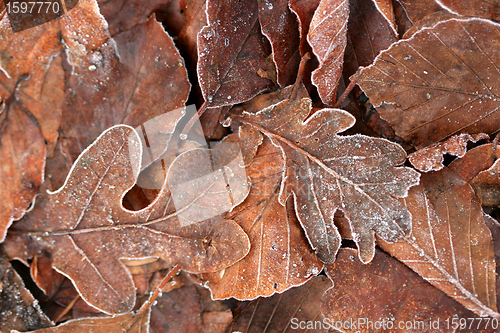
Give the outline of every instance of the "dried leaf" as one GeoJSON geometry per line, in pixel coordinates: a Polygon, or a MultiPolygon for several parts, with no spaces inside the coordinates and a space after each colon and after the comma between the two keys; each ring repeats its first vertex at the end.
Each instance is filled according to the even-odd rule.
{"type": "MultiPolygon", "coordinates": [[[[153,16],[147,22],[115,36],[112,41],[72,62],[73,72],[68,80],[63,113],[62,138],[65,154],[70,156],[70,163],[103,131],[116,124],[125,124],[137,127],[156,117],[162,116],[161,121],[166,122],[166,118],[170,117],[169,112],[184,107],[190,88],[184,63],[171,38],[165,31],[160,23],[153,16]]],[[[170,121],[175,124],[179,117],[178,113],[170,121]]],[[[56,174],[60,170],[48,170],[48,172],[56,174]]]]}
{"type": "Polygon", "coordinates": [[[426,172],[431,171],[439,171],[444,167],[443,163],[445,154],[449,154],[460,158],[464,156],[467,151],[467,141],[476,142],[483,139],[489,139],[489,136],[483,133],[472,135],[465,133],[459,135],[455,135],[443,142],[437,143],[413,153],[407,157],[414,167],[420,171],[426,172]]]}
{"type": "Polygon", "coordinates": [[[239,138],[234,135],[225,140],[237,141],[243,153],[247,172],[250,178],[251,190],[245,201],[226,217],[232,219],[240,225],[250,238],[251,248],[249,253],[246,257],[222,271],[208,274],[204,276],[208,281],[214,299],[224,299],[232,297],[241,300],[250,300],[262,296],[269,296],[275,293],[280,293],[294,286],[301,285],[321,271],[323,266],[315,256],[308,243],[293,210],[293,204],[290,200],[286,206],[281,204],[278,199],[281,180],[281,175],[284,162],[279,148],[274,146],[268,138],[264,137],[256,130],[243,124],[239,129],[239,138]]]}
{"type": "Polygon", "coordinates": [[[475,178],[471,180],[470,184],[473,188],[476,194],[480,201],[480,205],[491,207],[495,207],[500,206],[500,159],[497,159],[495,163],[490,168],[479,173],[475,178]]]}
{"type": "Polygon", "coordinates": [[[142,148],[139,137],[130,126],[120,125],[105,131],[76,161],[63,187],[58,190],[39,197],[33,211],[17,223],[12,233],[11,246],[21,246],[20,242],[28,242],[28,250],[15,250],[15,256],[29,255],[29,249],[38,246],[52,254],[54,268],[71,279],[83,298],[94,307],[106,313],[118,314],[129,311],[135,303],[135,292],[130,274],[121,262],[120,258],[134,258],[157,257],[172,265],[180,264],[184,270],[197,273],[219,270],[232,264],[246,255],[249,249],[248,237],[236,223],[217,217],[228,183],[233,190],[234,206],[242,201],[247,193],[239,189],[245,185],[238,183],[238,164],[224,165],[226,182],[216,180],[224,178],[217,171],[209,174],[206,165],[219,165],[216,159],[205,161],[195,158],[197,154],[206,157],[211,151],[200,149],[181,154],[169,168],[167,180],[171,191],[164,189],[155,202],[147,208],[137,212],[124,209],[120,203],[124,193],[134,185],[141,159],[142,148]],[[206,217],[211,211],[215,217],[205,220],[192,220],[201,217],[206,217]],[[179,196],[176,189],[184,184],[185,191],[179,196]],[[211,205],[207,206],[207,195],[212,197],[211,205]],[[196,188],[190,187],[191,181],[196,188]],[[32,246],[30,239],[36,243],[32,246]]]}
{"type": "MultiPolygon", "coordinates": [[[[268,298],[260,298],[252,302],[245,308],[244,312],[239,315],[228,328],[228,332],[250,332],[254,333],[267,331],[272,332],[306,332],[304,328],[295,327],[296,323],[314,320],[321,321],[324,317],[320,310],[320,300],[325,291],[331,287],[331,281],[327,278],[323,276],[319,276],[312,279],[301,287],[294,288],[282,294],[278,294],[268,298]]],[[[307,330],[307,332],[326,332],[329,330],[324,329],[307,330]]]]}
{"type": "Polygon", "coordinates": [[[373,0],[373,2],[384,18],[390,25],[396,36],[397,36],[396,25],[395,12],[394,14],[393,4],[391,0],[373,0]]]}
{"type": "Polygon", "coordinates": [[[256,95],[272,86],[272,81],[261,77],[257,73],[259,69],[266,69],[266,59],[269,54],[265,39],[260,31],[258,19],[258,5],[256,1],[243,1],[231,0],[223,2],[207,0],[207,10],[208,26],[204,27],[198,35],[198,80],[205,100],[210,108],[240,103],[250,99],[256,95]]]}
{"type": "MultiPolygon", "coordinates": [[[[493,150],[493,144],[486,144],[472,149],[467,152],[462,158],[454,160],[448,167],[449,169],[453,171],[462,179],[466,182],[469,182],[481,172],[491,167],[495,163],[495,154],[493,150]]],[[[498,154],[496,158],[500,158],[500,150],[497,150],[498,154]]]]}
{"type": "MultiPolygon", "coordinates": [[[[111,332],[122,333],[137,333],[148,332],[149,330],[150,310],[141,316],[141,318],[134,323],[131,328],[125,331],[125,327],[134,317],[133,313],[129,313],[112,317],[94,318],[87,318],[71,320],[55,327],[41,329],[28,332],[37,333],[78,333],[82,332],[93,333],[107,333],[111,332]]],[[[17,331],[12,331],[12,333],[21,333],[17,331]]]]}
{"type": "Polygon", "coordinates": [[[500,20],[500,2],[497,0],[490,1],[482,0],[476,0],[472,1],[468,0],[452,0],[439,0],[438,2],[442,7],[451,12],[457,15],[479,17],[492,20],[500,20]]]}
{"type": "Polygon", "coordinates": [[[347,41],[346,39],[349,14],[349,0],[321,0],[319,5],[312,19],[307,37],[309,43],[319,62],[319,67],[312,74],[312,83],[318,88],[318,92],[323,102],[328,105],[333,105],[336,99],[337,86],[342,72],[342,68],[344,53],[347,41]]]}
{"type": "Polygon", "coordinates": [[[344,332],[358,332],[362,333],[381,332],[457,332],[452,327],[450,318],[454,317],[475,319],[473,328],[477,328],[478,322],[483,330],[486,326],[486,319],[481,323],[480,318],[457,303],[440,291],[424,281],[416,274],[395,259],[381,251],[377,251],[374,260],[367,265],[360,262],[357,258],[357,251],[350,249],[341,249],[335,263],[327,265],[327,275],[334,281],[334,287],[326,292],[323,297],[322,311],[333,327],[339,328],[344,332]]]}
{"type": "Polygon", "coordinates": [[[307,38],[311,21],[314,15],[314,13],[320,2],[320,0],[289,0],[289,5],[290,9],[294,12],[297,17],[299,22],[300,40],[300,50],[301,56],[310,51],[310,46],[307,41],[307,38]]]}
{"type": "Polygon", "coordinates": [[[258,15],[261,26],[262,32],[270,41],[272,49],[273,60],[275,64],[277,73],[277,81],[281,87],[285,87],[294,83],[301,58],[299,48],[300,41],[298,24],[297,19],[288,6],[288,0],[267,0],[259,2],[258,15]]]}
{"type": "Polygon", "coordinates": [[[10,330],[18,330],[23,331],[36,329],[53,326],[53,324],[47,316],[42,311],[37,301],[25,287],[21,278],[12,267],[2,251],[0,249],[0,332],[10,332],[10,330]]]}
{"type": "Polygon", "coordinates": [[[500,318],[497,312],[495,282],[495,259],[491,234],[484,221],[482,210],[470,186],[449,169],[445,168],[440,171],[422,175],[421,185],[410,190],[409,197],[403,200],[413,216],[413,226],[412,235],[406,237],[400,242],[389,244],[379,240],[380,246],[400,261],[404,263],[436,287],[478,315],[500,318]]]}
{"type": "Polygon", "coordinates": [[[292,193],[298,218],[305,231],[311,245],[320,259],[325,262],[333,261],[340,245],[341,238],[333,222],[334,213],[338,209],[342,210],[349,221],[363,262],[368,262],[373,258],[375,247],[375,233],[392,242],[408,234],[412,228],[410,214],[396,198],[401,198],[407,195],[408,188],[418,183],[419,174],[409,168],[399,167],[406,159],[406,154],[400,146],[383,139],[372,138],[361,135],[347,136],[335,135],[354,125],[354,117],[345,111],[338,109],[321,109],[310,115],[312,108],[310,99],[305,98],[300,100],[286,100],[253,114],[247,113],[242,116],[232,116],[236,120],[254,127],[271,139],[273,143],[281,148],[285,162],[283,169],[279,200],[282,205],[292,193]]]}
{"type": "Polygon", "coordinates": [[[385,102],[385,110],[379,109],[381,117],[387,120],[399,135],[409,143],[419,148],[438,142],[458,133],[493,133],[497,130],[500,119],[499,100],[495,93],[499,80],[496,68],[500,67],[500,60],[496,52],[496,45],[500,43],[500,37],[497,24],[480,19],[460,20],[453,19],[438,24],[430,29],[424,29],[409,39],[400,41],[379,55],[374,64],[364,69],[362,76],[358,83],[376,107],[385,102]]]}
{"type": "Polygon", "coordinates": [[[101,14],[105,17],[108,23],[111,36],[113,36],[119,33],[130,29],[137,25],[146,22],[154,11],[162,8],[169,4],[172,0],[158,0],[145,2],[138,0],[98,0],[101,14]]]}
{"type": "Polygon", "coordinates": [[[397,0],[401,5],[411,21],[414,24],[421,20],[425,17],[435,12],[442,11],[443,7],[439,5],[438,1],[432,0],[422,0],[418,1],[410,0],[397,0]]]}

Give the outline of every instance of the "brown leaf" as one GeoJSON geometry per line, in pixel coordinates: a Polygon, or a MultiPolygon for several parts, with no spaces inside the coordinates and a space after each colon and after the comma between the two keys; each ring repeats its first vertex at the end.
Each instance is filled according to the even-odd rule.
{"type": "Polygon", "coordinates": [[[320,2],[320,0],[289,0],[289,5],[290,9],[294,12],[297,17],[299,22],[300,40],[300,52],[302,56],[306,53],[310,51],[310,46],[307,41],[307,38],[311,21],[314,15],[314,13],[320,2]]]}
{"type": "Polygon", "coordinates": [[[271,139],[273,143],[281,148],[285,162],[279,197],[280,204],[284,204],[288,196],[293,194],[297,216],[313,248],[320,259],[325,262],[333,261],[340,245],[341,238],[333,222],[333,217],[336,210],[341,209],[349,221],[356,242],[360,250],[360,257],[363,262],[368,262],[373,258],[375,247],[375,233],[389,241],[395,241],[411,231],[411,219],[409,213],[397,199],[407,196],[408,188],[418,183],[419,174],[409,168],[399,167],[406,159],[406,154],[400,146],[383,139],[372,138],[361,135],[347,136],[335,135],[354,125],[354,117],[345,111],[338,109],[321,109],[310,115],[312,108],[310,99],[305,98],[300,100],[286,100],[255,113],[246,113],[242,116],[232,116],[235,120],[254,127],[271,139]]]}
{"type": "Polygon", "coordinates": [[[440,6],[437,1],[433,0],[423,0],[419,1],[409,0],[397,0],[401,5],[411,21],[414,24],[421,20],[426,16],[430,14],[435,12],[442,11],[443,7],[440,6]]]}
{"type": "Polygon", "coordinates": [[[266,69],[266,59],[269,52],[265,39],[260,31],[258,19],[258,5],[256,1],[242,1],[232,0],[223,2],[207,0],[207,10],[208,26],[204,27],[198,35],[198,80],[205,100],[210,108],[240,103],[250,99],[256,95],[272,86],[272,81],[261,77],[257,73],[259,69],[266,69]]]}
{"type": "MultiPolygon", "coordinates": [[[[385,49],[398,40],[397,34],[390,24],[384,17],[377,7],[375,2],[371,1],[367,1],[349,0],[350,9],[349,16],[347,40],[347,45],[345,50],[343,74],[346,85],[350,84],[347,79],[351,76],[358,70],[359,66],[366,66],[370,65],[378,54],[385,49]]],[[[392,2],[390,7],[392,11],[392,2]]]]}
{"type": "MultiPolygon", "coordinates": [[[[454,160],[448,167],[449,169],[453,171],[461,178],[466,182],[469,182],[481,172],[491,167],[495,163],[495,154],[493,150],[493,144],[486,144],[472,149],[467,152],[462,158],[454,160]]],[[[497,150],[498,154],[496,158],[500,158],[500,150],[497,150]]]]}
{"type": "Polygon", "coordinates": [[[33,211],[17,223],[12,233],[11,246],[15,257],[29,255],[29,249],[43,248],[52,254],[54,268],[70,278],[82,296],[88,303],[106,313],[123,313],[129,311],[135,303],[135,292],[130,274],[121,262],[120,258],[134,258],[157,257],[171,265],[180,264],[184,270],[197,273],[219,270],[232,264],[246,255],[249,249],[248,237],[236,223],[219,218],[221,206],[228,205],[223,199],[226,186],[230,185],[234,206],[246,197],[246,185],[238,183],[238,163],[219,166],[216,156],[212,161],[207,155],[214,152],[202,149],[192,150],[180,155],[170,167],[167,178],[169,190],[164,189],[155,202],[148,208],[135,212],[124,209],[121,204],[122,197],[135,183],[141,160],[142,148],[138,134],[130,126],[120,125],[106,131],[77,159],[63,187],[59,190],[39,196],[33,211]],[[225,169],[226,182],[216,181],[223,178],[220,170],[210,173],[212,164],[225,169]],[[28,243],[27,250],[14,249],[22,245],[19,241],[28,243]],[[177,190],[180,185],[184,189],[180,196],[177,190]],[[29,244],[31,238],[36,245],[29,244]]]}
{"type": "Polygon", "coordinates": [[[445,154],[449,154],[460,158],[464,156],[467,151],[467,141],[476,142],[483,139],[489,139],[489,136],[483,133],[470,135],[471,134],[464,133],[459,135],[455,135],[446,140],[447,141],[437,143],[413,153],[407,157],[414,167],[420,171],[426,172],[431,171],[439,171],[444,167],[443,163],[445,154]]]}
{"type": "Polygon", "coordinates": [[[277,76],[277,80],[280,86],[283,87],[293,84],[296,78],[301,56],[299,49],[300,41],[298,24],[296,16],[289,9],[287,0],[268,0],[259,2],[258,11],[259,20],[261,25],[262,33],[271,41],[273,60],[276,66],[277,76]]]}
{"type": "Polygon", "coordinates": [[[157,0],[145,2],[138,0],[98,0],[100,11],[108,23],[111,36],[113,36],[119,33],[130,29],[139,24],[141,24],[147,21],[154,11],[166,6],[171,3],[171,0],[157,0]]]}
{"type": "Polygon", "coordinates": [[[472,0],[474,1],[466,0],[440,0],[439,3],[442,7],[451,12],[458,15],[468,16],[479,17],[492,20],[500,20],[500,2],[497,0],[490,1],[482,0],[472,0]]]}
{"type": "Polygon", "coordinates": [[[53,324],[47,316],[42,311],[37,301],[25,287],[21,278],[12,267],[2,250],[0,250],[0,332],[9,332],[12,330],[18,330],[23,331],[36,329],[53,326],[53,324]]]}
{"type": "Polygon", "coordinates": [[[407,142],[419,148],[438,142],[458,133],[493,133],[498,130],[498,124],[500,120],[499,100],[496,94],[499,72],[493,69],[500,66],[500,60],[494,51],[500,42],[497,24],[480,19],[460,20],[453,19],[438,24],[431,29],[424,29],[409,39],[400,41],[379,55],[374,64],[364,69],[362,76],[358,83],[376,107],[385,102],[385,110],[380,110],[380,115],[389,122],[399,136],[403,137],[407,142]]]}
{"type": "Polygon", "coordinates": [[[312,74],[312,83],[318,88],[318,92],[323,102],[328,105],[333,105],[336,99],[337,86],[342,72],[342,68],[344,53],[347,41],[346,39],[349,14],[349,0],[322,0],[316,10],[311,22],[307,38],[310,45],[319,62],[319,67],[312,74]]]}
{"type": "Polygon", "coordinates": [[[445,168],[440,171],[422,175],[421,185],[411,189],[408,198],[403,199],[413,218],[413,227],[411,236],[406,236],[402,241],[391,244],[381,241],[377,243],[385,250],[419,274],[425,279],[470,310],[482,316],[500,317],[497,312],[495,282],[495,260],[491,234],[484,221],[482,210],[470,186],[449,169],[445,168]]]}
{"type": "MultiPolygon", "coordinates": [[[[126,326],[135,316],[131,313],[123,314],[112,317],[94,318],[87,318],[71,320],[55,327],[40,329],[29,332],[36,333],[78,333],[82,332],[97,333],[108,333],[112,332],[121,333],[137,333],[148,332],[149,328],[150,311],[148,311],[140,317],[141,318],[134,323],[131,328],[126,331],[124,329],[126,326]]],[[[17,331],[12,331],[12,333],[21,333],[17,331]]]]}
{"type": "Polygon", "coordinates": [[[479,199],[481,205],[491,207],[495,207],[500,206],[500,159],[497,159],[495,163],[488,169],[481,172],[473,179],[471,180],[470,184],[473,188],[476,194],[479,199]]]}
{"type": "Polygon", "coordinates": [[[466,326],[470,324],[470,319],[474,320],[474,329],[480,323],[479,328],[485,329],[486,320],[481,322],[480,318],[460,305],[440,291],[424,281],[416,274],[395,259],[381,251],[377,251],[374,260],[367,265],[360,262],[357,258],[357,251],[350,249],[341,249],[336,262],[327,265],[327,275],[334,281],[334,287],[326,292],[323,297],[322,310],[326,318],[330,320],[333,326],[340,329],[344,332],[358,332],[362,333],[375,332],[457,332],[452,329],[451,319],[453,315],[459,318],[470,318],[466,326]]]}
{"type": "MultiPolygon", "coordinates": [[[[320,310],[320,300],[325,291],[331,287],[331,281],[327,278],[323,276],[319,276],[312,279],[301,287],[291,289],[284,293],[275,295],[269,298],[260,298],[250,303],[228,328],[227,332],[263,332],[267,331],[272,332],[306,332],[304,328],[299,328],[297,323],[312,320],[322,321],[324,317],[320,310]]],[[[315,329],[306,331],[308,332],[326,332],[329,330],[323,329],[315,329]]]]}
{"type": "Polygon", "coordinates": [[[285,206],[278,201],[283,161],[280,149],[272,144],[271,140],[262,136],[259,132],[247,125],[243,125],[239,128],[238,137],[234,135],[225,140],[238,142],[243,153],[247,173],[250,178],[251,190],[245,201],[226,217],[232,219],[240,225],[250,238],[251,248],[249,253],[246,257],[222,271],[204,275],[215,299],[224,299],[232,297],[241,300],[250,300],[262,296],[269,296],[275,293],[280,293],[294,286],[301,285],[321,271],[323,266],[315,256],[308,243],[293,210],[293,203],[289,200],[285,206]]]}
{"type": "Polygon", "coordinates": [[[397,36],[396,25],[395,12],[394,14],[393,4],[391,0],[374,0],[373,2],[384,18],[390,25],[396,36],[397,36]]]}
{"type": "MultiPolygon", "coordinates": [[[[184,107],[190,88],[184,63],[171,38],[164,30],[161,24],[152,17],[147,22],[115,36],[112,41],[72,62],[72,74],[68,80],[63,113],[62,136],[62,144],[65,154],[70,156],[71,165],[81,151],[96,139],[101,132],[116,124],[125,124],[137,127],[158,116],[170,117],[169,112],[184,107]]],[[[47,172],[56,174],[59,170],[48,170],[47,172]]],[[[174,122],[179,119],[176,115],[174,122]]]]}

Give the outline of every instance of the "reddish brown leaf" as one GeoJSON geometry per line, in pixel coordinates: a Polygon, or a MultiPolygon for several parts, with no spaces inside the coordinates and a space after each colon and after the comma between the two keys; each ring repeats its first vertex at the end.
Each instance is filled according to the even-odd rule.
{"type": "MultiPolygon", "coordinates": [[[[301,287],[294,288],[282,294],[278,294],[268,298],[260,298],[250,303],[228,328],[228,332],[250,332],[254,333],[261,332],[306,332],[307,328],[298,326],[298,322],[304,322],[313,320],[322,321],[324,317],[320,310],[320,304],[321,298],[325,291],[331,287],[331,281],[327,278],[323,276],[319,276],[312,279],[301,287]]],[[[307,332],[328,332],[328,329],[308,329],[307,332]]]]}
{"type": "Polygon", "coordinates": [[[400,261],[404,263],[432,284],[469,309],[482,316],[500,317],[497,312],[495,278],[495,259],[491,234],[484,221],[483,213],[471,187],[450,170],[445,168],[440,171],[422,175],[421,185],[411,189],[408,198],[403,199],[413,218],[413,227],[411,236],[407,236],[400,242],[389,244],[380,240],[379,245],[400,261]]]}
{"type": "Polygon", "coordinates": [[[322,0],[316,10],[311,22],[307,38],[310,45],[319,62],[319,67],[312,74],[312,83],[318,88],[318,92],[323,102],[328,105],[333,105],[336,99],[336,95],[338,82],[342,73],[342,69],[344,53],[347,41],[346,39],[349,14],[349,1],[345,0],[322,0]]]}
{"type": "Polygon", "coordinates": [[[221,171],[210,173],[211,164],[218,166],[217,160],[212,160],[206,155],[218,152],[199,149],[182,153],[170,167],[167,180],[170,192],[165,188],[155,202],[147,208],[137,212],[128,211],[122,207],[121,200],[125,192],[134,185],[141,160],[142,148],[138,134],[130,127],[123,125],[113,127],[105,132],[77,159],[63,187],[57,191],[40,196],[33,211],[17,223],[12,235],[11,247],[22,246],[18,240],[28,242],[28,249],[14,251],[14,256],[28,256],[30,248],[42,247],[52,255],[54,268],[70,278],[82,296],[88,303],[106,313],[123,313],[129,311],[135,303],[135,292],[130,274],[121,262],[120,258],[134,258],[157,257],[171,265],[180,264],[183,269],[192,272],[205,272],[219,270],[232,264],[246,255],[249,249],[248,237],[236,223],[222,219],[216,210],[228,204],[222,201],[227,184],[231,185],[233,204],[237,205],[246,196],[245,185],[234,181],[239,172],[237,164],[223,165],[228,183],[219,181],[221,171]],[[183,186],[182,195],[176,194],[178,186],[183,186]],[[31,238],[36,245],[29,244],[31,238]]]}
{"type": "MultiPolygon", "coordinates": [[[[341,249],[336,262],[331,264],[327,265],[327,275],[334,281],[334,287],[326,292],[323,298],[322,311],[331,324],[345,332],[358,332],[362,333],[381,332],[424,332],[428,333],[441,332],[458,332],[452,328],[451,319],[455,317],[475,320],[473,328],[477,328],[479,322],[481,332],[493,332],[491,323],[485,331],[487,317],[481,323],[480,318],[457,303],[443,293],[424,281],[416,274],[395,259],[381,251],[377,251],[374,260],[366,265],[358,261],[356,251],[352,249],[341,249]]],[[[471,329],[463,331],[470,332],[479,332],[471,329]]],[[[470,320],[465,325],[470,328],[470,320]]]]}
{"type": "Polygon", "coordinates": [[[373,2],[377,8],[383,16],[386,21],[390,24],[391,28],[396,35],[397,36],[396,26],[395,12],[394,14],[393,4],[391,0],[374,0],[373,2]]]}
{"type": "Polygon", "coordinates": [[[346,85],[348,85],[347,79],[357,71],[360,66],[366,66],[370,65],[378,54],[385,49],[398,40],[396,32],[378,9],[373,1],[367,1],[349,0],[350,9],[349,16],[347,42],[345,53],[343,74],[346,85]]]}
{"type": "Polygon", "coordinates": [[[267,0],[259,2],[258,14],[262,32],[269,40],[271,44],[273,53],[273,60],[276,66],[277,74],[277,81],[281,87],[285,87],[294,83],[301,58],[299,48],[300,41],[298,24],[296,16],[288,9],[288,0],[267,0]]]}
{"type": "MultiPolygon", "coordinates": [[[[491,167],[495,161],[495,156],[493,149],[493,144],[485,144],[470,150],[462,158],[454,160],[448,167],[453,171],[461,178],[466,182],[470,182],[478,173],[487,169],[491,167]]],[[[498,154],[496,158],[500,158],[500,150],[497,150],[498,154]]]]}
{"type": "Polygon", "coordinates": [[[493,20],[500,20],[500,2],[497,0],[472,0],[474,1],[466,0],[436,0],[442,7],[455,14],[459,15],[476,17],[480,17],[493,20]]]}
{"type": "Polygon", "coordinates": [[[408,188],[418,183],[419,174],[409,168],[399,167],[406,159],[406,154],[400,146],[383,139],[372,138],[361,135],[347,136],[335,135],[353,126],[355,119],[348,113],[339,109],[321,109],[311,114],[311,99],[306,98],[299,100],[286,100],[255,113],[246,113],[241,116],[233,116],[234,119],[254,127],[271,139],[273,143],[281,148],[285,162],[279,197],[280,203],[284,204],[288,196],[293,194],[297,216],[313,248],[320,259],[325,262],[333,261],[340,245],[341,238],[332,221],[336,210],[342,210],[349,221],[356,242],[360,250],[360,257],[363,262],[368,262],[373,258],[375,247],[375,233],[389,241],[394,241],[409,233],[411,229],[411,219],[407,210],[395,199],[407,196],[408,188]]]}
{"type": "Polygon", "coordinates": [[[448,154],[462,158],[467,151],[467,141],[476,142],[483,139],[489,139],[489,136],[483,133],[472,135],[464,133],[462,134],[453,136],[443,142],[437,143],[413,153],[408,156],[409,160],[415,168],[423,172],[434,171],[439,171],[444,167],[443,163],[445,154],[448,154]]]}
{"type": "Polygon", "coordinates": [[[424,29],[408,40],[402,40],[380,54],[374,64],[364,70],[359,84],[375,106],[386,104],[385,111],[380,110],[380,115],[389,122],[399,136],[418,148],[441,141],[457,133],[493,133],[498,130],[500,119],[498,91],[500,59],[495,51],[496,45],[500,43],[500,32],[497,24],[480,19],[460,20],[453,19],[438,24],[431,29],[424,29]]]}
{"type": "Polygon", "coordinates": [[[47,316],[42,311],[37,301],[25,287],[21,278],[12,267],[2,251],[0,249],[0,332],[11,332],[11,330],[16,330],[25,331],[54,326],[47,316]]]}
{"type": "Polygon", "coordinates": [[[473,179],[471,180],[470,184],[473,188],[476,194],[480,201],[480,205],[491,207],[495,207],[500,206],[500,159],[497,159],[495,163],[488,169],[481,172],[473,179]]]}
{"type": "Polygon", "coordinates": [[[257,1],[242,1],[232,0],[223,2],[207,0],[207,10],[208,26],[204,27],[198,35],[198,80],[205,100],[209,107],[215,107],[240,103],[250,99],[256,95],[272,86],[272,81],[261,77],[257,73],[259,69],[266,69],[266,59],[269,54],[265,39],[260,31],[257,12],[258,6],[257,1]]]}
{"type": "MultiPolygon", "coordinates": [[[[153,16],[149,21],[114,37],[114,42],[107,43],[100,48],[83,56],[78,62],[73,62],[72,74],[69,79],[63,115],[62,134],[65,153],[70,156],[72,162],[84,148],[88,146],[103,131],[116,124],[126,124],[137,127],[160,115],[170,117],[164,114],[185,106],[190,87],[183,61],[172,40],[153,16]]],[[[48,170],[49,173],[57,173],[58,170],[48,170]]]]}
{"type": "Polygon", "coordinates": [[[310,46],[307,41],[307,38],[311,21],[314,15],[314,13],[320,2],[320,0],[289,0],[289,4],[290,8],[295,14],[298,18],[300,31],[300,50],[301,56],[310,51],[310,46]]]}
{"type": "Polygon", "coordinates": [[[166,7],[172,0],[157,0],[145,2],[138,0],[98,0],[101,14],[105,17],[109,27],[109,31],[112,36],[116,35],[116,34],[130,29],[139,24],[146,22],[154,11],[166,7]]]}
{"type": "MultiPolygon", "coordinates": [[[[55,327],[40,329],[29,332],[36,333],[78,333],[82,332],[97,333],[125,332],[124,328],[135,316],[131,313],[119,315],[113,317],[93,318],[87,318],[71,320],[55,327]]],[[[150,311],[146,312],[141,318],[135,322],[131,328],[126,331],[128,333],[137,333],[148,332],[149,328],[150,311]]],[[[17,331],[12,331],[12,333],[21,333],[17,331]]]]}
{"type": "Polygon", "coordinates": [[[437,1],[433,0],[423,0],[419,1],[409,0],[397,0],[401,5],[411,21],[414,24],[421,20],[426,16],[430,14],[435,12],[442,11],[443,7],[440,6],[437,1]]]}
{"type": "Polygon", "coordinates": [[[283,165],[280,148],[274,146],[270,140],[251,127],[244,125],[239,128],[239,137],[233,136],[226,140],[237,141],[241,148],[247,166],[246,171],[250,178],[251,188],[249,195],[243,203],[237,207],[226,217],[232,219],[240,225],[250,238],[251,248],[249,254],[244,258],[225,270],[204,275],[209,281],[209,286],[215,299],[223,299],[233,297],[240,300],[249,300],[282,292],[294,286],[301,285],[321,271],[323,266],[315,256],[308,243],[293,210],[293,204],[290,200],[286,206],[280,203],[278,199],[283,165]]]}

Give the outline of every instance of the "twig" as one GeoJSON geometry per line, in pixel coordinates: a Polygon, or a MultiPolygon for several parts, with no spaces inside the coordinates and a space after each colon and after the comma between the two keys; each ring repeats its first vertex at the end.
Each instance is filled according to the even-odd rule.
{"type": "Polygon", "coordinates": [[[187,135],[196,121],[203,115],[207,108],[207,104],[208,103],[204,102],[198,111],[193,115],[189,121],[185,126],[180,135],[180,138],[184,141],[187,137],[187,135]]]}
{"type": "Polygon", "coordinates": [[[311,58],[310,54],[308,51],[301,59],[296,80],[292,91],[289,100],[294,100],[296,96],[299,87],[303,79],[306,64],[311,58]]]}
{"type": "Polygon", "coordinates": [[[343,93],[337,101],[334,106],[334,108],[339,108],[344,101],[350,93],[354,87],[361,76],[363,71],[363,69],[361,69],[356,77],[351,81],[350,82],[343,93]]]}
{"type": "Polygon", "coordinates": [[[79,293],[66,307],[58,316],[54,321],[54,323],[58,323],[72,308],[80,297],[79,293]]]}

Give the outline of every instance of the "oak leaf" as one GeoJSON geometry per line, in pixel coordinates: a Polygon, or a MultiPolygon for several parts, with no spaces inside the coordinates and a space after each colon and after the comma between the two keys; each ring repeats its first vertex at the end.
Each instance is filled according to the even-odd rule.
{"type": "MultiPolygon", "coordinates": [[[[140,211],[130,211],[122,207],[121,200],[125,193],[134,185],[141,162],[142,146],[135,130],[125,125],[118,125],[106,131],[82,153],[75,163],[63,187],[56,191],[42,195],[38,198],[34,209],[16,224],[6,243],[13,247],[21,247],[26,243],[26,250],[18,249],[15,254],[25,261],[31,249],[44,249],[52,254],[54,268],[71,279],[83,299],[92,306],[106,313],[115,314],[130,311],[135,302],[135,291],[130,274],[121,262],[120,258],[137,259],[157,257],[172,265],[180,264],[184,270],[197,273],[219,270],[232,264],[246,255],[249,249],[248,237],[236,223],[221,219],[216,212],[205,220],[193,220],[201,215],[206,218],[226,191],[227,183],[218,181],[222,176],[216,172],[200,177],[201,173],[207,171],[198,157],[211,153],[206,150],[192,150],[178,156],[169,168],[167,179],[170,189],[165,188],[150,206],[140,211]],[[174,189],[185,182],[185,191],[176,197],[174,189]],[[211,202],[206,197],[213,197],[211,202]]],[[[223,167],[232,169],[225,174],[234,191],[235,206],[246,196],[245,184],[235,183],[231,175],[239,173],[235,164],[223,167]]],[[[205,164],[212,165],[209,159],[205,164]]]]}
{"type": "Polygon", "coordinates": [[[284,160],[279,196],[280,203],[284,205],[289,195],[293,194],[298,219],[303,227],[311,245],[320,259],[325,262],[333,261],[340,245],[341,237],[333,222],[335,211],[342,210],[349,221],[356,242],[360,250],[360,257],[363,262],[368,262],[373,258],[375,247],[375,233],[391,243],[411,232],[411,215],[397,199],[407,196],[408,187],[418,184],[419,174],[409,168],[399,167],[406,159],[406,154],[400,146],[383,139],[373,138],[361,135],[347,136],[337,136],[355,123],[355,118],[345,111],[338,109],[322,109],[312,113],[311,99],[305,98],[298,100],[286,100],[268,107],[256,113],[245,113],[241,116],[233,116],[232,119],[253,127],[271,139],[274,144],[280,147],[284,160]]]}

